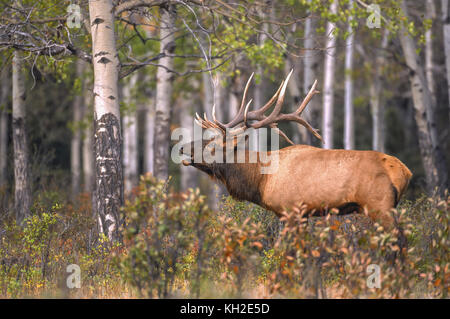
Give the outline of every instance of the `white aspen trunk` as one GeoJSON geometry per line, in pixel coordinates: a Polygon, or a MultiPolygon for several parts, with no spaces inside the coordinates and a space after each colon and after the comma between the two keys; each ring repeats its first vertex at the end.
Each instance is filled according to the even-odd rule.
{"type": "MultiPolygon", "coordinates": [[[[315,45],[314,40],[315,36],[316,22],[312,17],[307,17],[305,24],[305,34],[304,45],[305,51],[303,61],[304,66],[303,81],[303,93],[305,97],[315,81],[318,77],[317,73],[317,69],[319,65],[319,61],[317,53],[314,51],[315,45]]],[[[318,99],[313,98],[309,103],[307,108],[303,112],[302,116],[315,128],[319,128],[319,123],[320,103],[318,99]]],[[[307,144],[312,145],[314,138],[311,133],[307,132],[307,144]]]]}
{"type": "MultiPolygon", "coordinates": [[[[253,107],[257,108],[265,104],[265,97],[264,90],[266,86],[263,80],[264,76],[264,71],[262,65],[258,64],[255,74],[259,81],[258,84],[255,80],[252,84],[254,85],[254,92],[253,97],[254,95],[253,107]]],[[[260,33],[257,40],[258,44],[262,49],[267,39],[267,35],[264,33],[260,33]]],[[[258,143],[257,139],[249,139],[249,150],[258,150],[258,143]]],[[[269,33],[269,26],[266,22],[262,26],[262,30],[269,33]]],[[[267,16],[263,10],[259,10],[260,12],[260,17],[264,20],[267,16]]],[[[272,7],[270,3],[267,3],[269,7],[270,12],[269,16],[274,14],[273,13],[272,7]]]]}
{"type": "MultiPolygon", "coordinates": [[[[180,109],[180,123],[181,127],[188,131],[191,137],[192,142],[194,138],[194,126],[193,118],[195,113],[193,105],[194,98],[192,93],[190,90],[180,97],[179,101],[177,104],[180,109]]],[[[182,165],[180,169],[181,177],[181,190],[184,191],[188,190],[189,188],[193,188],[197,187],[198,181],[198,170],[192,166],[186,166],[182,165]]],[[[207,84],[211,84],[208,81],[207,84]]],[[[202,73],[205,74],[209,73],[202,73]]]]}
{"type": "Polygon", "coordinates": [[[6,66],[1,74],[0,111],[0,188],[6,186],[7,182],[7,177],[8,147],[8,110],[10,110],[9,99],[11,91],[11,73],[10,75],[11,69],[6,66]]]}
{"type": "Polygon", "coordinates": [[[89,193],[93,192],[94,182],[94,169],[95,165],[93,156],[94,152],[93,133],[93,114],[92,110],[93,102],[92,87],[90,77],[85,76],[83,79],[83,96],[84,100],[83,107],[83,117],[84,121],[87,121],[87,126],[84,131],[82,135],[82,154],[83,176],[83,191],[89,193]]]}
{"type": "MultiPolygon", "coordinates": [[[[345,72],[345,99],[344,105],[345,109],[344,114],[344,149],[351,150],[355,148],[354,133],[354,117],[353,94],[353,65],[354,43],[355,39],[353,30],[350,23],[352,18],[350,16],[348,26],[348,32],[349,34],[346,40],[345,72]]],[[[353,0],[349,0],[349,8],[353,8],[353,0]]]]}
{"type": "Polygon", "coordinates": [[[144,157],[144,171],[154,173],[154,145],[155,123],[155,102],[152,96],[147,96],[147,105],[145,115],[146,120],[145,121],[144,157]]]}
{"type": "MultiPolygon", "coordinates": [[[[214,95],[214,85],[213,80],[209,72],[204,72],[202,73],[203,95],[203,110],[207,115],[208,119],[212,119],[212,109],[214,102],[215,104],[214,95]]],[[[216,104],[216,111],[218,106],[216,104]]],[[[188,111],[186,114],[189,113],[188,111]]]]}
{"type": "Polygon", "coordinates": [[[128,193],[137,185],[138,179],[138,146],[137,121],[136,96],[134,92],[138,77],[138,73],[134,72],[130,77],[128,83],[124,84],[123,89],[123,98],[128,107],[128,109],[123,117],[123,123],[122,127],[123,131],[123,158],[124,180],[124,188],[126,193],[128,193]]]}
{"type": "MultiPolygon", "coordinates": [[[[284,70],[285,74],[287,74],[293,69],[295,69],[288,84],[288,89],[293,101],[292,100],[291,111],[295,111],[301,102],[301,96],[300,73],[299,75],[300,68],[297,64],[298,58],[297,61],[293,61],[293,58],[287,57],[286,60],[284,70]]],[[[308,137],[308,133],[305,127],[294,122],[289,123],[293,129],[292,141],[296,144],[304,143],[305,144],[309,144],[308,137]]],[[[262,104],[256,104],[259,106],[264,105],[264,101],[262,104]]]]}
{"type": "Polygon", "coordinates": [[[384,112],[384,108],[382,96],[382,70],[385,64],[385,60],[384,51],[387,47],[389,39],[389,31],[386,29],[383,36],[381,47],[383,50],[382,54],[378,52],[375,59],[374,72],[375,74],[369,82],[370,90],[370,101],[372,120],[372,149],[381,152],[385,152],[385,137],[384,112]]]}
{"type": "Polygon", "coordinates": [[[112,241],[121,241],[120,227],[123,220],[120,213],[120,208],[123,203],[123,185],[122,156],[121,152],[122,142],[119,107],[118,74],[120,65],[116,48],[114,29],[113,0],[89,0],[89,7],[93,54],[94,82],[94,121],[95,155],[95,211],[99,219],[99,230],[103,233],[112,241]]]}
{"type": "Polygon", "coordinates": [[[15,207],[15,212],[17,224],[22,224],[23,220],[30,216],[30,208],[32,203],[31,192],[31,182],[28,143],[25,120],[26,116],[25,103],[26,98],[25,81],[23,71],[23,64],[21,55],[17,49],[14,53],[12,64],[13,71],[12,82],[12,125],[14,153],[14,171],[15,189],[14,193],[15,207]]]}
{"type": "MultiPolygon", "coordinates": [[[[154,174],[158,179],[167,180],[169,176],[169,166],[170,154],[169,150],[170,144],[170,122],[172,106],[171,103],[173,84],[173,74],[169,72],[164,68],[173,69],[173,57],[166,57],[159,60],[159,64],[164,67],[159,67],[157,71],[156,100],[156,104],[154,146],[154,174]]],[[[175,23],[175,9],[172,5],[165,8],[161,7],[160,44],[160,53],[173,54],[175,47],[175,37],[174,33],[175,23]]]]}
{"type": "MultiPolygon", "coordinates": [[[[225,97],[229,96],[228,89],[223,86],[223,75],[218,72],[214,78],[214,92],[213,96],[214,102],[216,106],[216,116],[218,120],[222,122],[226,122],[228,118],[227,113],[229,105],[225,102],[225,97]]],[[[224,187],[221,183],[211,183],[209,178],[208,202],[212,210],[219,210],[220,201],[223,195],[227,193],[224,187]]],[[[206,100],[204,99],[203,108],[209,108],[206,104],[206,100]]]]}
{"type": "Polygon", "coordinates": [[[214,92],[214,102],[216,106],[216,116],[218,120],[224,122],[227,118],[225,105],[224,104],[224,99],[226,95],[226,89],[224,86],[223,79],[223,75],[220,73],[218,71],[214,78],[215,87],[214,92]]]}
{"type": "Polygon", "coordinates": [[[85,129],[82,133],[82,154],[83,176],[83,191],[89,193],[93,192],[94,182],[94,167],[95,165],[93,155],[94,150],[93,141],[93,101],[91,77],[89,72],[89,77],[85,75],[83,79],[83,96],[84,100],[83,105],[83,119],[88,123],[85,129]]]}
{"type": "MultiPolygon", "coordinates": [[[[154,176],[154,145],[155,123],[155,105],[154,94],[156,93],[148,88],[144,91],[145,101],[143,106],[145,119],[144,128],[144,138],[143,161],[143,168],[144,172],[152,173],[154,176]]],[[[144,30],[148,38],[156,37],[156,30],[148,27],[144,29],[144,30]]],[[[145,73],[140,73],[144,82],[150,82],[149,74],[145,73]]]]}
{"type": "MultiPolygon", "coordinates": [[[[81,175],[81,136],[80,121],[82,120],[83,98],[82,94],[85,92],[81,91],[82,92],[76,92],[73,103],[73,115],[72,120],[74,125],[73,128],[71,142],[71,152],[70,156],[71,164],[71,196],[73,200],[77,197],[80,191],[81,175]]],[[[84,73],[85,65],[83,60],[79,59],[76,62],[76,77],[80,79],[84,78],[84,73]]]]}
{"type": "MultiPolygon", "coordinates": [[[[432,193],[437,187],[439,192],[443,192],[448,186],[448,176],[445,158],[439,143],[436,127],[433,100],[426,81],[425,71],[420,62],[416,49],[416,45],[413,38],[409,35],[405,29],[400,29],[399,36],[401,45],[405,58],[407,64],[411,71],[409,73],[415,111],[415,118],[418,131],[420,149],[426,177],[428,192],[432,193]]],[[[406,17],[408,15],[405,0],[401,2],[402,9],[406,17]]]]}
{"type": "MultiPolygon", "coordinates": [[[[327,36],[325,56],[324,74],[323,105],[323,122],[322,127],[324,144],[322,148],[329,149],[333,148],[333,120],[334,98],[334,83],[336,44],[336,39],[333,33],[335,26],[332,22],[328,22],[326,30],[327,36]]],[[[330,9],[332,13],[337,13],[338,0],[335,0],[332,4],[330,9]]]]}
{"type": "Polygon", "coordinates": [[[442,0],[442,10],[443,28],[444,48],[445,56],[445,60],[447,80],[447,84],[449,104],[449,120],[450,118],[450,6],[448,0],[442,0]]]}
{"type": "MultiPolygon", "coordinates": [[[[435,86],[433,75],[434,64],[433,61],[433,41],[432,32],[433,27],[426,31],[425,36],[425,68],[427,81],[430,93],[435,101],[435,86]]],[[[434,25],[434,23],[436,16],[435,4],[434,3],[435,0],[426,0],[426,19],[432,19],[434,25]]],[[[435,102],[433,103],[435,106],[435,102]]]]}
{"type": "Polygon", "coordinates": [[[82,151],[83,171],[83,191],[89,193],[93,191],[94,182],[93,177],[94,179],[94,168],[93,153],[94,149],[93,144],[93,136],[92,123],[89,123],[88,126],[83,133],[82,151]]]}
{"type": "Polygon", "coordinates": [[[228,111],[228,120],[229,120],[235,117],[238,111],[240,105],[239,94],[239,84],[240,82],[238,77],[231,78],[231,82],[229,86],[229,104],[227,109],[228,111]]]}

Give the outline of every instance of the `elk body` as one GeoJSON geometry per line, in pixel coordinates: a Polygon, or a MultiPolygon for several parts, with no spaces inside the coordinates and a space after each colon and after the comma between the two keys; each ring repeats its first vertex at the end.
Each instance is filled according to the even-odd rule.
{"type": "MultiPolygon", "coordinates": [[[[230,162],[225,160],[221,162],[194,162],[195,150],[193,141],[188,147],[184,146],[180,152],[190,156],[190,161],[184,160],[182,164],[196,167],[224,184],[231,196],[239,200],[247,200],[275,212],[279,217],[283,211],[294,209],[304,204],[309,212],[323,212],[333,208],[339,209],[341,213],[360,212],[366,208],[371,219],[390,229],[394,226],[390,210],[396,206],[400,198],[405,191],[412,175],[409,169],[398,158],[374,151],[330,150],[304,145],[294,145],[276,151],[268,152],[264,155],[278,159],[278,168],[272,174],[262,174],[262,168],[267,165],[261,158],[261,152],[245,150],[245,163],[230,162]],[[248,159],[256,155],[256,162],[251,163],[248,159]]],[[[258,110],[249,112],[250,102],[245,105],[245,98],[251,78],[247,83],[240,109],[235,118],[229,124],[223,124],[216,120],[213,106],[213,121],[197,116],[196,122],[204,128],[217,130],[224,138],[220,139],[203,140],[201,151],[209,147],[236,148],[235,140],[228,137],[241,134],[248,128],[270,127],[292,144],[291,140],[275,126],[281,121],[294,121],[304,126],[321,140],[320,136],[300,115],[314,94],[318,93],[315,89],[316,81],[303,102],[295,112],[288,114],[280,113],[288,80],[292,71],[269,102],[258,110]],[[275,102],[275,107],[268,117],[264,114],[275,102]]]]}

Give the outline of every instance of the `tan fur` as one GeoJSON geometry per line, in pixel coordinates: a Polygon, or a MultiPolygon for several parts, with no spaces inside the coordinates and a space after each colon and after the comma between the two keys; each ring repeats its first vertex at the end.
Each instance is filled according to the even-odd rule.
{"type": "Polygon", "coordinates": [[[386,228],[390,229],[392,225],[392,218],[389,212],[391,208],[394,208],[399,198],[404,192],[412,175],[408,168],[398,159],[388,155],[373,151],[328,150],[302,145],[296,145],[279,150],[279,168],[276,173],[265,176],[262,184],[261,193],[262,205],[278,214],[285,210],[304,204],[311,210],[321,211],[331,208],[338,208],[353,203],[362,208],[367,208],[372,219],[379,222],[386,228]]]}

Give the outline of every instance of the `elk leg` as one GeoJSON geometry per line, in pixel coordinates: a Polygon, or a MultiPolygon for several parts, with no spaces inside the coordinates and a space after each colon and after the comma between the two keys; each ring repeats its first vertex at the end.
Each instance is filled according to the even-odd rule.
{"type": "Polygon", "coordinates": [[[371,203],[366,205],[370,219],[375,222],[379,223],[387,231],[393,230],[394,225],[394,219],[390,211],[393,207],[391,200],[384,200],[379,202],[371,203]]]}

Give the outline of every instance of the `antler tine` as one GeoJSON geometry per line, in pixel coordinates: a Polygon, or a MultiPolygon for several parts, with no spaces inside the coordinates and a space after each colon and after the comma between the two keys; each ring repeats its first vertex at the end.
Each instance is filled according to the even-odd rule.
{"type": "Polygon", "coordinates": [[[298,115],[300,115],[308,104],[314,95],[320,93],[320,91],[317,91],[316,88],[318,82],[315,80],[312,86],[307,95],[298,108],[294,113],[298,115]]]}
{"type": "Polygon", "coordinates": [[[200,117],[198,113],[195,113],[195,123],[201,127],[207,129],[211,128],[220,130],[222,134],[226,131],[225,130],[216,124],[208,120],[206,113],[204,113],[204,115],[203,119],[200,117]]]}
{"type": "Polygon", "coordinates": [[[227,128],[231,128],[235,126],[236,124],[240,123],[243,119],[244,112],[245,108],[245,102],[249,86],[254,75],[254,71],[249,78],[244,89],[244,91],[241,103],[239,110],[236,115],[229,123],[224,125],[227,128]]]}
{"type": "Polygon", "coordinates": [[[264,117],[264,113],[270,108],[277,99],[280,92],[283,86],[285,81],[283,80],[280,85],[276,92],[268,102],[262,107],[256,110],[249,112],[248,111],[247,119],[254,120],[260,120],[264,117]]]}
{"type": "Polygon", "coordinates": [[[245,108],[244,115],[244,121],[245,127],[248,127],[247,122],[247,118],[249,107],[251,103],[253,100],[252,98],[247,104],[245,108]]]}
{"type": "Polygon", "coordinates": [[[242,109],[244,107],[247,94],[248,89],[250,85],[252,79],[254,75],[254,73],[253,71],[247,82],[244,90],[243,97],[241,103],[240,109],[242,109]]]}
{"type": "Polygon", "coordinates": [[[213,104],[212,113],[213,120],[216,125],[223,131],[227,130],[226,129],[226,126],[222,123],[216,119],[216,112],[215,108],[216,106],[217,105],[213,104]]]}
{"type": "Polygon", "coordinates": [[[292,145],[296,144],[290,139],[289,138],[281,129],[279,129],[275,123],[273,123],[269,126],[274,129],[275,129],[276,133],[282,137],[289,143],[292,145]]]}
{"type": "Polygon", "coordinates": [[[293,72],[292,68],[290,72],[288,75],[283,83],[283,84],[279,93],[278,96],[276,104],[272,112],[269,116],[258,122],[251,126],[256,129],[267,125],[271,122],[273,122],[279,114],[281,110],[288,82],[293,72]]]}
{"type": "Polygon", "coordinates": [[[236,127],[229,134],[233,135],[241,133],[250,127],[256,129],[266,126],[273,128],[282,137],[290,144],[294,144],[283,131],[277,127],[277,123],[283,121],[293,121],[303,126],[313,134],[317,138],[323,142],[322,138],[316,129],[315,129],[304,119],[300,115],[304,110],[314,95],[320,92],[316,90],[318,81],[315,80],[307,95],[295,112],[286,114],[281,112],[288,83],[293,73],[293,68],[289,73],[286,78],[281,84],[274,96],[262,107],[253,111],[249,111],[252,100],[245,104],[249,86],[254,73],[250,77],[245,87],[239,111],[232,121],[227,124],[223,124],[217,121],[215,114],[215,105],[213,105],[213,110],[212,114],[214,123],[208,121],[205,114],[203,121],[196,113],[197,118],[204,125],[211,126],[221,129],[225,132],[226,129],[236,127]],[[267,117],[264,113],[275,103],[276,103],[271,113],[267,117]],[[250,125],[247,121],[256,121],[250,125]]]}

